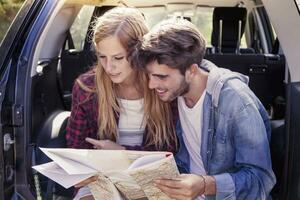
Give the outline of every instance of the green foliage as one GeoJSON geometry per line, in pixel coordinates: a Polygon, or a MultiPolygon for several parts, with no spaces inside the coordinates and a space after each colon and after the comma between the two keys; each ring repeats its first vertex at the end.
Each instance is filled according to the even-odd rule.
{"type": "Polygon", "coordinates": [[[0,4],[2,4],[6,3],[6,0],[0,0],[0,4]]]}
{"type": "Polygon", "coordinates": [[[1,42],[11,23],[16,15],[16,14],[22,5],[25,0],[0,0],[0,42],[1,42]]]}
{"type": "Polygon", "coordinates": [[[25,1],[21,0],[11,0],[11,2],[16,3],[21,3],[25,1]]]}

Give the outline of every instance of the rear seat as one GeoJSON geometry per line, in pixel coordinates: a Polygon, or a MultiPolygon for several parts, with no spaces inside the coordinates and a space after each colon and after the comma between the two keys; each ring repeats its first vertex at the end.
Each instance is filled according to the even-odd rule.
{"type": "MultiPolygon", "coordinates": [[[[42,125],[39,132],[36,145],[37,147],[51,148],[66,148],[66,141],[65,136],[66,132],[66,128],[70,114],[70,111],[57,110],[52,112],[42,125]]],[[[45,199],[52,199],[54,195],[62,199],[72,199],[74,192],[74,188],[66,189],[56,183],[50,179],[40,174],[39,175],[40,185],[42,194],[45,199]]],[[[35,154],[35,161],[36,165],[46,163],[52,161],[38,148],[37,148],[35,154]]]]}
{"type": "Polygon", "coordinates": [[[247,13],[246,8],[230,7],[214,8],[213,19],[212,48],[208,50],[205,58],[215,63],[217,66],[229,69],[249,76],[249,86],[256,95],[261,101],[269,113],[271,121],[271,129],[272,131],[270,144],[270,148],[273,170],[277,178],[277,182],[271,193],[274,198],[281,188],[282,181],[284,154],[286,146],[284,114],[285,116],[285,90],[284,86],[285,66],[285,59],[283,55],[273,54],[256,54],[252,48],[240,49],[239,47],[241,38],[244,31],[247,13]]]}
{"type": "Polygon", "coordinates": [[[272,166],[274,172],[277,180],[275,185],[273,189],[272,190],[271,194],[273,197],[273,199],[278,199],[277,195],[280,193],[280,188],[282,188],[283,178],[284,163],[285,157],[286,145],[285,124],[285,123],[283,119],[281,120],[272,120],[271,122],[272,136],[271,134],[270,150],[271,154],[272,166]]]}
{"type": "Polygon", "coordinates": [[[284,117],[284,110],[281,108],[282,104],[278,103],[277,98],[285,96],[284,91],[284,83],[283,83],[285,71],[285,60],[283,56],[278,55],[274,55],[268,54],[269,55],[259,54],[207,54],[205,58],[215,63],[217,66],[229,69],[249,76],[249,86],[270,113],[272,119],[279,119],[284,117]]]}
{"type": "Polygon", "coordinates": [[[245,27],[247,16],[247,12],[246,8],[238,7],[215,7],[213,13],[213,28],[211,38],[211,42],[213,47],[207,52],[210,53],[243,53],[241,54],[248,53],[255,53],[254,49],[250,48],[240,48],[240,42],[245,29],[245,27]]]}

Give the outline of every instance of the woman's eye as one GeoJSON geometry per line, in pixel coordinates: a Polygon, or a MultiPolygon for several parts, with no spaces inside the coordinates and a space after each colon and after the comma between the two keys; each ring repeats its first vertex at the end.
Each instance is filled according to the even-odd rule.
{"type": "Polygon", "coordinates": [[[100,59],[104,59],[106,57],[104,56],[99,56],[100,59]]]}
{"type": "Polygon", "coordinates": [[[125,57],[123,56],[119,57],[115,57],[116,60],[121,60],[125,57]]]}

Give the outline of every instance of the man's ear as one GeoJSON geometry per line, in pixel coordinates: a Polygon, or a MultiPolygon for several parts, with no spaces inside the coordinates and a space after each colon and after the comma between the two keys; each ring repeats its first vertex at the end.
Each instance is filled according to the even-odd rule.
{"type": "Polygon", "coordinates": [[[193,79],[193,77],[197,74],[198,70],[198,64],[194,64],[196,63],[192,64],[191,64],[189,68],[188,67],[185,73],[186,81],[188,82],[193,79]]]}

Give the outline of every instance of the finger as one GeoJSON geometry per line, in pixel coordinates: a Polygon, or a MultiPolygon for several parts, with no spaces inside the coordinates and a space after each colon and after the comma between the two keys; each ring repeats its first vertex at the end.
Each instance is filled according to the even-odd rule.
{"type": "MultiPolygon", "coordinates": [[[[167,186],[161,185],[156,185],[160,190],[169,196],[183,196],[184,192],[183,190],[176,188],[172,188],[167,186]]],[[[179,197],[175,198],[176,199],[179,197]]]]}
{"type": "Polygon", "coordinates": [[[154,181],[155,183],[155,184],[169,187],[170,188],[182,188],[183,186],[182,181],[177,179],[158,179],[154,181]]]}
{"type": "Polygon", "coordinates": [[[177,175],[176,177],[161,177],[157,179],[160,180],[167,180],[180,181],[183,179],[181,177],[180,179],[177,175]]]}
{"type": "Polygon", "coordinates": [[[190,199],[186,196],[182,195],[176,195],[172,194],[169,196],[171,199],[182,200],[187,200],[190,199]]]}
{"type": "Polygon", "coordinates": [[[101,147],[101,140],[97,140],[92,138],[87,137],[86,136],[85,141],[90,143],[95,146],[100,147],[101,147]]]}
{"type": "Polygon", "coordinates": [[[85,181],[81,181],[81,182],[76,184],[76,185],[73,186],[76,188],[77,188],[85,186],[92,182],[96,181],[98,178],[98,176],[93,176],[89,178],[84,180],[85,181]]]}

